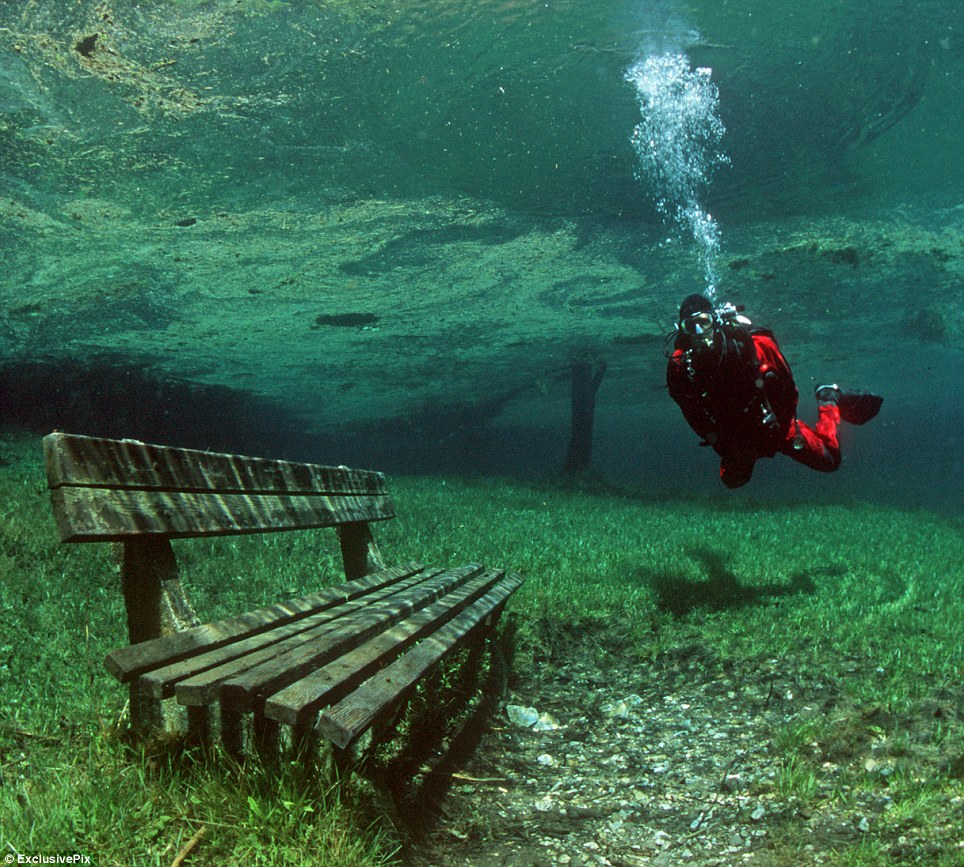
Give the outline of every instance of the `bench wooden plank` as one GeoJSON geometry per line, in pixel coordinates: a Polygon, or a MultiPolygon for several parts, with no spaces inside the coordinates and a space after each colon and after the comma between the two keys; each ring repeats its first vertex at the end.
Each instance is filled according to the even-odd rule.
{"type": "Polygon", "coordinates": [[[332,527],[345,523],[385,520],[396,516],[391,500],[387,495],[367,497],[354,496],[298,495],[199,494],[191,492],[123,490],[65,486],[51,491],[54,514],[62,542],[121,541],[132,536],[158,534],[179,538],[332,527]]]}
{"type": "Polygon", "coordinates": [[[425,567],[415,562],[379,571],[355,580],[328,587],[321,591],[255,610],[244,614],[203,625],[181,632],[115,650],[106,656],[105,664],[110,673],[121,682],[128,682],[159,666],[184,659],[196,653],[222,646],[243,637],[260,633],[297,620],[327,608],[353,599],[421,572],[425,567]]]}
{"type": "MultiPolygon", "coordinates": [[[[314,669],[351,650],[378,633],[407,618],[483,572],[483,566],[477,565],[447,571],[437,578],[399,594],[360,612],[346,623],[339,621],[321,629],[311,640],[298,642],[292,649],[274,654],[256,666],[222,682],[220,686],[220,702],[241,710],[251,710],[257,701],[293,683],[314,669]]],[[[175,689],[180,703],[196,704],[196,695],[189,680],[175,689]]]]}
{"type": "Polygon", "coordinates": [[[230,670],[238,671],[256,664],[253,654],[270,647],[268,655],[261,654],[260,658],[281,652],[292,645],[291,639],[307,640],[323,626],[374,604],[441,574],[443,570],[421,570],[398,581],[374,587],[368,592],[350,599],[339,599],[337,604],[326,606],[316,612],[286,624],[281,624],[215,647],[200,649],[186,658],[166,664],[143,675],[141,681],[148,693],[157,698],[167,698],[171,696],[177,683],[221,667],[221,678],[228,676],[225,666],[242,659],[230,670]]]}
{"type": "Polygon", "coordinates": [[[522,584],[522,578],[514,574],[508,576],[481,599],[384,669],[366,681],[343,700],[322,712],[316,725],[316,731],[341,748],[347,747],[385,711],[396,702],[463,637],[503,605],[511,594],[522,584]]]}
{"type": "Polygon", "coordinates": [[[399,656],[417,641],[433,631],[477,600],[505,575],[503,570],[487,570],[482,575],[400,623],[377,635],[357,648],[307,675],[295,683],[267,698],[264,711],[266,717],[291,725],[302,725],[323,706],[338,700],[380,668],[399,656]]]}
{"type": "Polygon", "coordinates": [[[200,491],[213,491],[221,493],[304,493],[339,495],[383,495],[387,492],[384,474],[378,472],[216,453],[149,444],[133,440],[116,440],[61,433],[57,432],[44,437],[44,445],[48,483],[51,488],[69,485],[96,487],[200,491]]]}

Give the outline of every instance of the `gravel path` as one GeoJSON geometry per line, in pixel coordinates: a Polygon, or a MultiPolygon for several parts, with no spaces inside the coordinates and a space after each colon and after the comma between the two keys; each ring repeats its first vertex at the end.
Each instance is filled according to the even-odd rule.
{"type": "MultiPolygon", "coordinates": [[[[943,821],[923,827],[885,815],[896,806],[888,788],[892,775],[930,775],[961,759],[927,746],[935,718],[949,724],[961,715],[961,696],[943,696],[916,718],[896,719],[877,709],[862,713],[848,705],[835,684],[803,677],[782,661],[764,660],[740,670],[705,655],[695,647],[649,662],[621,663],[607,655],[559,668],[554,665],[516,685],[481,744],[451,776],[446,795],[435,806],[435,819],[407,853],[407,863],[417,866],[482,867],[537,865],[789,865],[829,863],[842,850],[872,845],[893,863],[964,863],[964,788],[939,797],[933,806],[943,821]],[[838,722],[822,743],[798,741],[794,766],[778,746],[809,720],[838,722]]],[[[842,661],[842,675],[854,671],[858,661],[842,661]]],[[[400,811],[425,808],[425,803],[400,806],[400,811]]]]}

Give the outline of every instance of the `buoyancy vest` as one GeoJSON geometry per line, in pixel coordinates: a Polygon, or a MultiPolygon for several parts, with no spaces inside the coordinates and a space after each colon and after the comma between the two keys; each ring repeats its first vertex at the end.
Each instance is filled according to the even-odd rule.
{"type": "Polygon", "coordinates": [[[690,425],[721,453],[737,447],[752,445],[761,456],[775,454],[795,420],[798,394],[789,365],[780,350],[772,331],[758,326],[727,324],[721,327],[719,345],[713,353],[696,353],[685,340],[677,339],[668,371],[668,382],[671,394],[681,407],[690,425]]]}

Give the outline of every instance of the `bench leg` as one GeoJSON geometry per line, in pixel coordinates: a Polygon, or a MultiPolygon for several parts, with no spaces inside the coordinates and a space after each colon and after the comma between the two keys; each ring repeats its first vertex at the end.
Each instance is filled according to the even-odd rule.
{"type": "MultiPolygon", "coordinates": [[[[189,628],[199,623],[180,582],[178,568],[169,538],[148,536],[129,540],[114,547],[114,556],[119,568],[127,616],[129,640],[132,645],[189,628]]],[[[145,737],[153,733],[178,731],[176,714],[165,714],[161,702],[142,694],[134,682],[130,691],[130,717],[132,733],[137,737],[145,737]]]]}
{"type": "Polygon", "coordinates": [[[359,578],[385,567],[384,561],[374,540],[368,522],[351,522],[343,524],[338,527],[338,534],[343,560],[345,575],[350,580],[359,578]]]}
{"type": "Polygon", "coordinates": [[[141,738],[164,729],[164,718],[160,700],[151,696],[141,689],[138,680],[130,682],[129,691],[129,713],[131,734],[136,738],[141,738]]]}
{"type": "Polygon", "coordinates": [[[220,732],[222,744],[226,752],[239,762],[243,759],[243,747],[244,743],[243,728],[243,714],[232,705],[221,702],[220,707],[220,732]]]}
{"type": "Polygon", "coordinates": [[[279,733],[280,727],[278,722],[265,717],[263,712],[255,711],[253,718],[253,745],[263,762],[276,762],[279,754],[279,733]]]}
{"type": "Polygon", "coordinates": [[[120,553],[120,572],[128,622],[129,641],[133,644],[170,634],[198,625],[198,620],[180,582],[178,568],[170,541],[165,537],[149,537],[124,542],[120,553]]]}
{"type": "Polygon", "coordinates": [[[188,744],[207,746],[211,743],[212,714],[209,706],[187,706],[187,713],[188,726],[187,735],[188,744]]]}

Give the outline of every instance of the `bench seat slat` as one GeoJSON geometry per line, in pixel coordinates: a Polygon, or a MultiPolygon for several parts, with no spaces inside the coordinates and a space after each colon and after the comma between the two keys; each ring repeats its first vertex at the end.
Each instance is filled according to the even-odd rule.
{"type": "Polygon", "coordinates": [[[317,713],[320,707],[336,701],[379,669],[396,658],[418,640],[433,631],[477,600],[505,573],[501,570],[487,570],[482,575],[405,620],[380,633],[354,650],[310,673],[295,683],[270,696],[265,703],[265,716],[279,722],[294,725],[302,725],[309,715],[317,713]]]}
{"type": "Polygon", "coordinates": [[[317,612],[389,585],[421,572],[425,567],[415,562],[373,572],[362,578],[332,586],[318,592],[166,636],[115,650],[107,655],[105,664],[109,672],[121,682],[128,682],[151,670],[186,658],[194,654],[226,645],[231,642],[287,624],[317,612]]]}
{"type": "Polygon", "coordinates": [[[201,648],[186,658],[153,669],[142,676],[141,681],[148,693],[157,698],[170,698],[177,683],[219,669],[212,677],[228,677],[226,665],[233,663],[232,671],[236,672],[256,664],[255,653],[268,649],[267,654],[261,653],[257,658],[268,658],[290,646],[308,638],[321,628],[340,618],[357,612],[440,574],[443,570],[421,570],[397,581],[374,587],[368,592],[344,599],[299,619],[248,635],[240,635],[238,639],[209,649],[201,648]]]}
{"type": "Polygon", "coordinates": [[[388,495],[371,496],[204,494],[190,492],[123,490],[76,487],[62,487],[51,491],[54,513],[62,542],[119,541],[138,535],[162,534],[170,538],[180,538],[330,527],[345,523],[385,520],[395,516],[394,508],[388,495]]]}
{"type": "MultiPolygon", "coordinates": [[[[257,665],[221,682],[219,692],[220,701],[239,711],[252,709],[257,701],[295,682],[311,671],[358,646],[380,632],[407,618],[420,609],[434,602],[484,571],[480,564],[447,571],[440,576],[403,593],[398,594],[359,613],[347,623],[335,622],[308,640],[299,641],[289,650],[272,654],[257,665]]],[[[196,689],[192,681],[201,680],[202,676],[178,685],[175,690],[180,704],[208,703],[212,695],[202,687],[196,689]]]]}
{"type": "Polygon", "coordinates": [[[133,440],[116,440],[61,433],[49,434],[44,440],[48,483],[51,488],[67,485],[95,487],[228,492],[385,495],[386,491],[385,475],[378,472],[216,453],[149,444],[133,440]]]}
{"type": "Polygon", "coordinates": [[[322,712],[316,725],[316,731],[341,748],[345,748],[379,716],[390,706],[396,702],[463,637],[503,605],[508,598],[522,583],[522,578],[514,574],[508,576],[482,598],[391,664],[370,678],[339,703],[322,712]]]}

